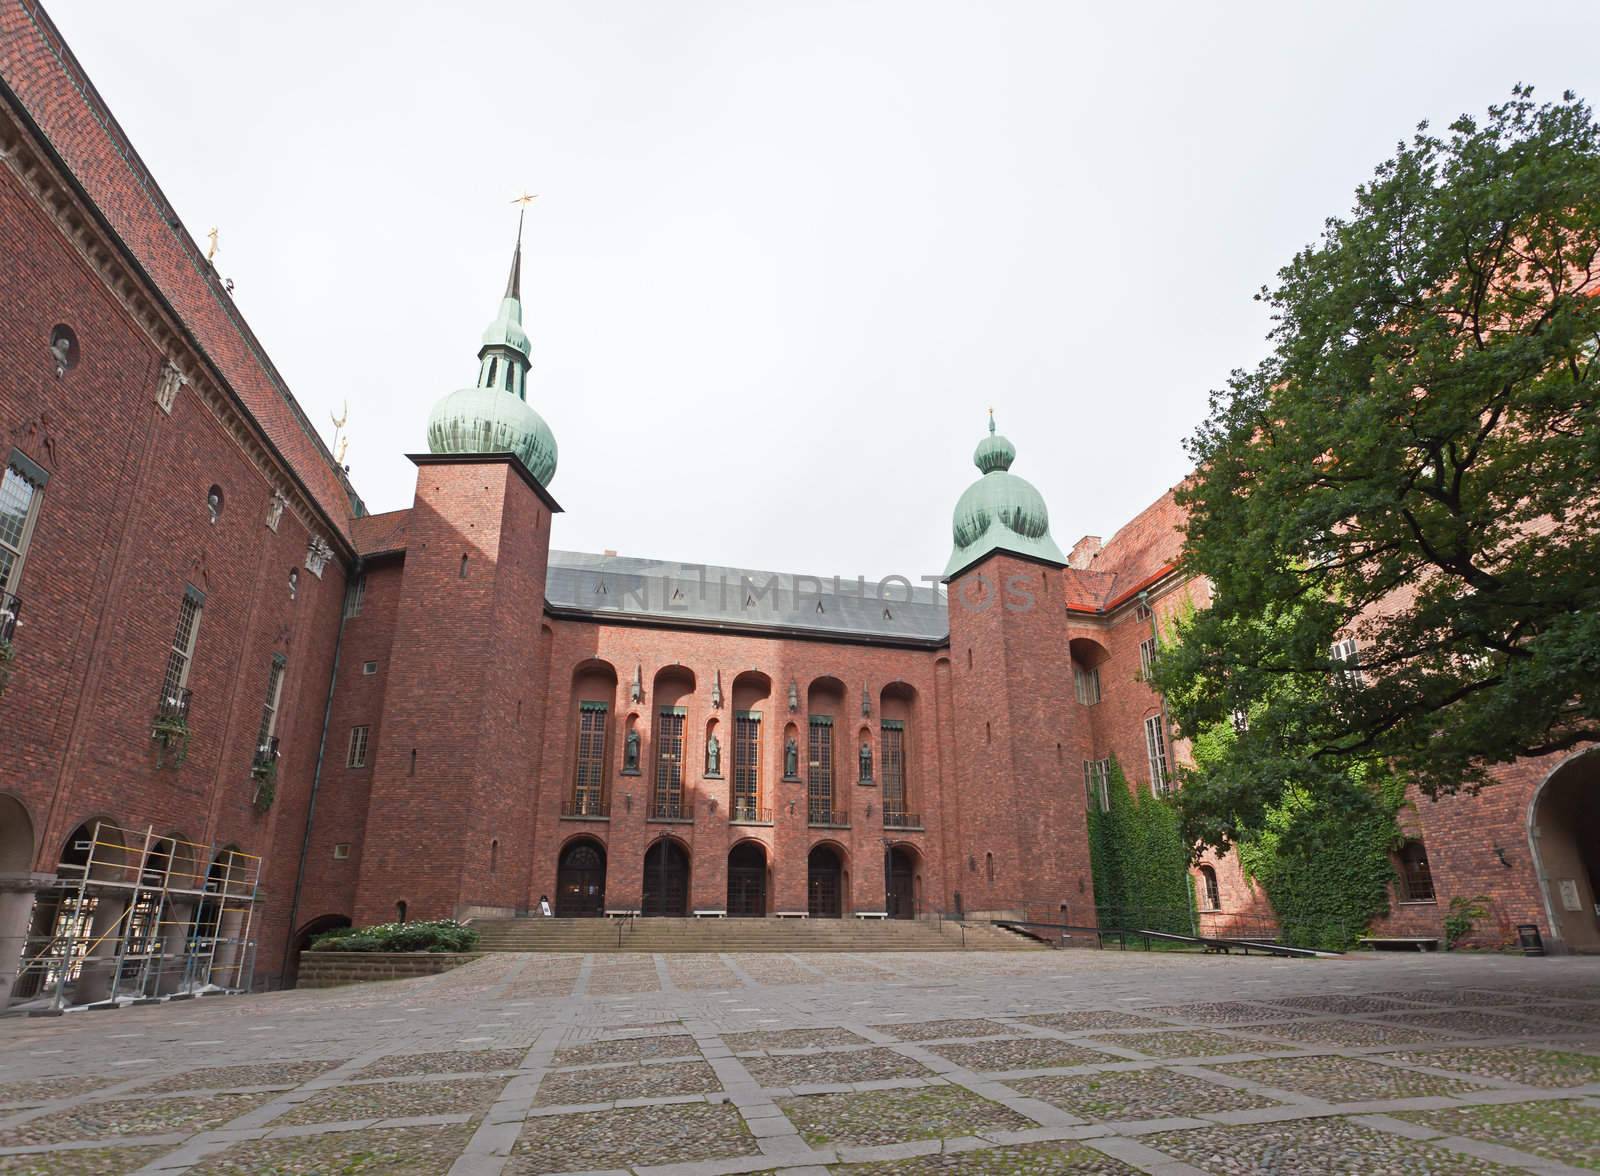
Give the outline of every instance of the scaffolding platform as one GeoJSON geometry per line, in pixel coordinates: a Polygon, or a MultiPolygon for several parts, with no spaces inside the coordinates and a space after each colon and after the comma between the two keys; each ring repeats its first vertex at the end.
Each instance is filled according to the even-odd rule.
{"type": "Polygon", "coordinates": [[[257,910],[260,900],[261,857],[233,849],[156,835],[151,826],[139,831],[97,821],[90,835],[69,840],[52,885],[38,892],[8,1012],[58,1013],[76,1007],[110,1007],[216,993],[249,991],[255,961],[257,910]]]}

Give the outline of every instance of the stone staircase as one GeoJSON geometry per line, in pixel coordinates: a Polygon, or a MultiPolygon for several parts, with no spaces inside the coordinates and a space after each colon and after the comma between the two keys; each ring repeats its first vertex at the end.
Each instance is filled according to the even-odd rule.
{"type": "Polygon", "coordinates": [[[1043,950],[1042,943],[988,924],[930,920],[797,919],[758,918],[697,918],[577,919],[522,917],[475,920],[472,925],[481,935],[479,951],[556,952],[810,952],[829,951],[858,952],[977,950],[1043,950]]]}

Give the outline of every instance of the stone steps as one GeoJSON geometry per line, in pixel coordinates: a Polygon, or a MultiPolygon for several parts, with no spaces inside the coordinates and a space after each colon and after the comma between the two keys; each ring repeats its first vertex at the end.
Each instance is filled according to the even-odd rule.
{"type": "Polygon", "coordinates": [[[559,952],[743,952],[838,951],[843,952],[981,950],[1037,950],[1043,946],[1035,941],[985,924],[961,924],[931,920],[733,919],[652,918],[621,921],[608,919],[527,918],[475,920],[473,926],[481,935],[480,951],[559,952]]]}

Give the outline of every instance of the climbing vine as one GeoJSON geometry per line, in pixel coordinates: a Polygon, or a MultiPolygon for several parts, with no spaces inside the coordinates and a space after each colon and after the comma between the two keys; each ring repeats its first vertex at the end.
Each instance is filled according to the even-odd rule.
{"type": "Polygon", "coordinates": [[[1189,852],[1181,837],[1179,817],[1172,803],[1141,788],[1130,790],[1116,758],[1111,759],[1107,789],[1109,808],[1104,812],[1092,803],[1087,816],[1095,898],[1100,925],[1194,934],[1194,896],[1189,870],[1189,852]]]}
{"type": "Polygon", "coordinates": [[[1373,919],[1387,911],[1394,871],[1390,855],[1403,838],[1396,817],[1404,798],[1403,783],[1370,767],[1351,780],[1344,796],[1317,795],[1295,785],[1286,788],[1279,803],[1267,809],[1263,829],[1237,846],[1244,871],[1263,886],[1279,918],[1282,939],[1291,945],[1342,951],[1355,945],[1373,919]]]}

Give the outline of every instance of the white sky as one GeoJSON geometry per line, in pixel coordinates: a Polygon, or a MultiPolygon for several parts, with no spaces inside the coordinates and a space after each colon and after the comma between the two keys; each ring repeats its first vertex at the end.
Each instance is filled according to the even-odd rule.
{"type": "Polygon", "coordinates": [[[559,440],[557,546],[828,575],[937,573],[950,552],[949,519],[991,404],[1020,453],[1014,469],[1042,490],[1062,549],[1087,532],[1107,536],[1187,471],[1182,442],[1231,368],[1257,361],[1268,321],[1253,297],[1423,117],[1440,124],[1504,98],[1518,80],[1600,101],[1600,4],[1278,3],[635,2],[407,3],[54,0],[51,13],[196,239],[220,226],[219,270],[310,417],[330,435],[329,412],[349,400],[352,476],[374,512],[408,506],[430,406],[474,377],[478,336],[496,308],[515,228],[514,194],[538,192],[525,240],[524,316],[536,349],[529,398],[559,440]]]}

